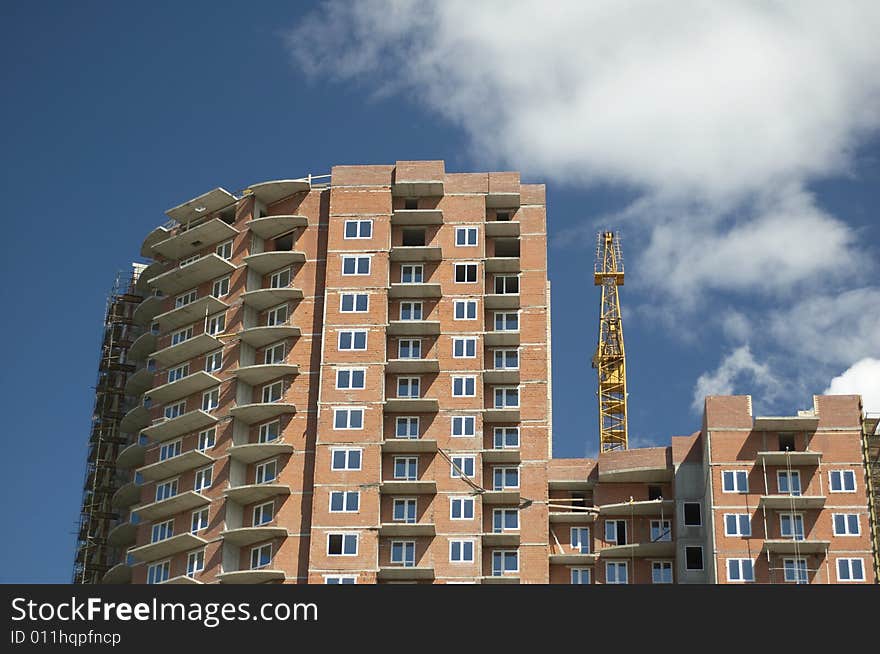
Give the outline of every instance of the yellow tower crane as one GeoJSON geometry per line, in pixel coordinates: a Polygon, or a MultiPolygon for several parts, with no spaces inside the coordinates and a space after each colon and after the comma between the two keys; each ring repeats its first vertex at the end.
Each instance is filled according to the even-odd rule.
{"type": "Polygon", "coordinates": [[[628,449],[627,424],[627,402],[624,342],[618,288],[624,284],[624,270],[619,235],[608,230],[598,234],[596,259],[594,271],[594,285],[601,287],[600,324],[597,350],[592,360],[592,366],[598,370],[598,391],[600,442],[600,452],[628,449]]]}

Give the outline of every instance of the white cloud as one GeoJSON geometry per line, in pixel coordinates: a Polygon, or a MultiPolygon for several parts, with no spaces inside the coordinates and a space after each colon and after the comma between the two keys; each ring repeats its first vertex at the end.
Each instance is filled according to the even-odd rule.
{"type": "Polygon", "coordinates": [[[763,401],[769,401],[775,393],[779,382],[772,373],[768,365],[759,363],[754,358],[747,344],[736,349],[724,358],[714,371],[703,373],[698,379],[694,388],[692,409],[698,413],[702,412],[704,398],[709,395],[729,395],[738,390],[744,394],[763,393],[763,401]]]}
{"type": "Polygon", "coordinates": [[[829,386],[823,394],[861,394],[864,410],[870,413],[880,413],[880,359],[866,358],[855,363],[840,375],[832,379],[829,386]]]}

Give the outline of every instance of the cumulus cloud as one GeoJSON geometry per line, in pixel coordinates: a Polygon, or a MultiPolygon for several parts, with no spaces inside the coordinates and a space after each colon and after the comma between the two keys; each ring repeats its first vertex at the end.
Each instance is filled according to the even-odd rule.
{"type": "Polygon", "coordinates": [[[748,344],[736,349],[726,356],[714,371],[703,373],[698,379],[694,389],[692,409],[698,413],[702,411],[704,398],[709,395],[728,395],[740,392],[747,394],[760,392],[764,394],[763,401],[769,401],[775,393],[779,383],[768,365],[755,361],[748,344]]]}
{"type": "Polygon", "coordinates": [[[829,386],[823,394],[861,394],[865,411],[872,413],[880,413],[880,359],[872,358],[865,358],[855,363],[840,375],[833,378],[829,386]]]}

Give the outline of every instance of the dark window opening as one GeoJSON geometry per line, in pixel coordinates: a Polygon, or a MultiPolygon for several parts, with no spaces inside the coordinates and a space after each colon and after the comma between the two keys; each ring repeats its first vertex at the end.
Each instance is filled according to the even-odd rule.
{"type": "Polygon", "coordinates": [[[404,200],[404,209],[409,210],[418,210],[418,199],[414,198],[408,198],[404,200]]]}
{"type": "Polygon", "coordinates": [[[500,212],[496,213],[496,220],[499,221],[510,221],[511,219],[511,214],[508,212],[500,212]]]}
{"type": "Polygon", "coordinates": [[[424,246],[426,243],[426,233],[424,229],[402,229],[402,242],[403,246],[424,246]]]}
{"type": "Polygon", "coordinates": [[[519,239],[499,239],[495,239],[495,257],[520,257],[520,243],[519,239]]]}
{"type": "Polygon", "coordinates": [[[684,522],[685,526],[701,526],[701,507],[700,503],[694,502],[686,502],[684,505],[684,522]]]}
{"type": "Polygon", "coordinates": [[[703,570],[703,551],[701,546],[689,546],[685,548],[686,560],[686,569],[691,570],[703,570]]]}
{"type": "Polygon", "coordinates": [[[577,507],[587,507],[586,496],[584,493],[571,493],[571,498],[572,500],[571,505],[577,507]]]}
{"type": "Polygon", "coordinates": [[[294,235],[291,231],[291,233],[275,238],[274,241],[275,251],[289,251],[293,250],[294,235]]]}
{"type": "Polygon", "coordinates": [[[648,489],[649,500],[657,500],[662,498],[662,488],[658,486],[649,486],[648,489]]]}
{"type": "Polygon", "coordinates": [[[339,534],[331,534],[328,539],[328,554],[335,555],[341,555],[343,552],[343,535],[339,534]]]}
{"type": "Polygon", "coordinates": [[[778,434],[779,444],[779,451],[795,451],[795,438],[794,434],[778,434]]]}

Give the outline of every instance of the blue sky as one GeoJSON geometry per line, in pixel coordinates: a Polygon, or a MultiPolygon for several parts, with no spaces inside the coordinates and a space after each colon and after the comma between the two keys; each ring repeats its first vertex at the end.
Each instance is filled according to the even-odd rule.
{"type": "Polygon", "coordinates": [[[563,458],[596,454],[595,372],[589,367],[597,332],[598,296],[590,279],[595,233],[601,225],[621,229],[629,276],[622,293],[629,372],[631,444],[666,444],[670,435],[691,433],[701,424],[695,399],[706,393],[753,393],[759,412],[790,412],[809,406],[811,393],[864,391],[880,412],[880,288],[877,283],[880,188],[878,11],[872,3],[835,4],[832,16],[819,4],[778,5],[771,9],[736,3],[681,7],[646,1],[634,11],[611,3],[555,3],[552,12],[527,5],[449,2],[390,7],[380,1],[349,6],[278,2],[216,3],[7,2],[0,8],[4,136],[2,189],[8,200],[2,269],[6,364],[0,374],[5,417],[3,471],[7,500],[1,581],[67,582],[70,576],[105,297],[116,273],[136,258],[143,235],[165,220],[163,210],[219,185],[234,191],[266,179],[327,173],[334,164],[389,163],[399,159],[445,159],[447,171],[521,169],[524,181],[547,183],[553,292],[554,454],[563,458]]]}

